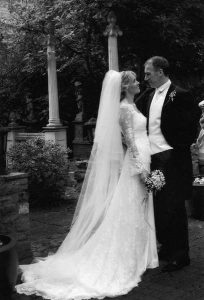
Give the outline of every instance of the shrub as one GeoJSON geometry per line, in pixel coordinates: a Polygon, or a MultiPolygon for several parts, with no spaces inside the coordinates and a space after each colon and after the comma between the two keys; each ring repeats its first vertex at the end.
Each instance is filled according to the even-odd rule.
{"type": "Polygon", "coordinates": [[[64,197],[68,176],[68,157],[69,149],[65,149],[61,146],[50,141],[46,141],[43,139],[38,137],[36,138],[28,139],[13,146],[8,152],[8,167],[9,171],[16,171],[28,173],[28,184],[30,203],[31,206],[45,206],[58,204],[64,197]]]}

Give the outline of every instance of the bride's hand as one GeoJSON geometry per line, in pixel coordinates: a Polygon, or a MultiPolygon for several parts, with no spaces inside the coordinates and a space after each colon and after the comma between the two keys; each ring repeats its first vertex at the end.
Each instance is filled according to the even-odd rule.
{"type": "Polygon", "coordinates": [[[145,181],[149,175],[150,174],[147,170],[143,170],[141,174],[140,173],[140,177],[142,181],[142,182],[146,182],[145,181]]]}

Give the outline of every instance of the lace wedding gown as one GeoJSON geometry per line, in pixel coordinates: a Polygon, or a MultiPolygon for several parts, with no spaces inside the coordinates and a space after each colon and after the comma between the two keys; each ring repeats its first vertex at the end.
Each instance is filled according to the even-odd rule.
{"type": "Polygon", "coordinates": [[[62,248],[63,250],[43,260],[33,264],[21,266],[24,283],[17,285],[16,288],[18,293],[23,293],[28,295],[33,294],[39,295],[46,299],[59,300],[77,300],[95,298],[101,299],[107,296],[112,297],[125,294],[138,285],[141,280],[141,276],[147,268],[154,268],[158,266],[152,197],[150,194],[145,201],[146,192],[138,174],[140,172],[141,162],[148,170],[150,162],[150,152],[148,138],[146,134],[146,118],[136,109],[135,105],[129,104],[123,100],[120,106],[120,125],[128,147],[125,156],[117,186],[103,220],[97,229],[84,245],[77,250],[73,251],[66,251],[66,243],[62,248]],[[133,153],[136,153],[137,158],[133,158],[133,153]]]}

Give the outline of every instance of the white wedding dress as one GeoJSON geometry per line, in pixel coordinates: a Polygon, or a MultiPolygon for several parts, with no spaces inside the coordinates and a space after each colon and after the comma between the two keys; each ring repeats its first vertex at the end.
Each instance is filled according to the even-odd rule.
{"type": "Polygon", "coordinates": [[[120,125],[128,147],[123,162],[119,179],[105,215],[100,225],[84,245],[73,251],[66,249],[66,238],[62,245],[61,250],[43,260],[33,264],[21,266],[24,283],[17,285],[16,288],[18,293],[23,293],[28,295],[33,294],[39,295],[46,299],[59,300],[77,300],[95,298],[101,299],[107,296],[112,297],[126,294],[132,289],[138,285],[141,280],[141,276],[147,268],[154,268],[158,266],[152,196],[150,193],[148,199],[144,200],[147,194],[138,174],[142,163],[149,171],[150,159],[150,151],[148,138],[146,132],[146,118],[137,110],[135,105],[123,101],[120,105],[120,125]],[[136,159],[131,156],[134,151],[139,152],[139,158],[136,159]]]}

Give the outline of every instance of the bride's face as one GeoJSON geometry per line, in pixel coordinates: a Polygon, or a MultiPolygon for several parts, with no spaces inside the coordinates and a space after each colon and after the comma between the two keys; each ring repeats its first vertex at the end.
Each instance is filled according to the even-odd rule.
{"type": "Polygon", "coordinates": [[[132,75],[131,74],[130,80],[128,86],[128,90],[127,88],[128,93],[134,96],[135,95],[140,93],[139,83],[136,78],[136,76],[132,75]]]}

